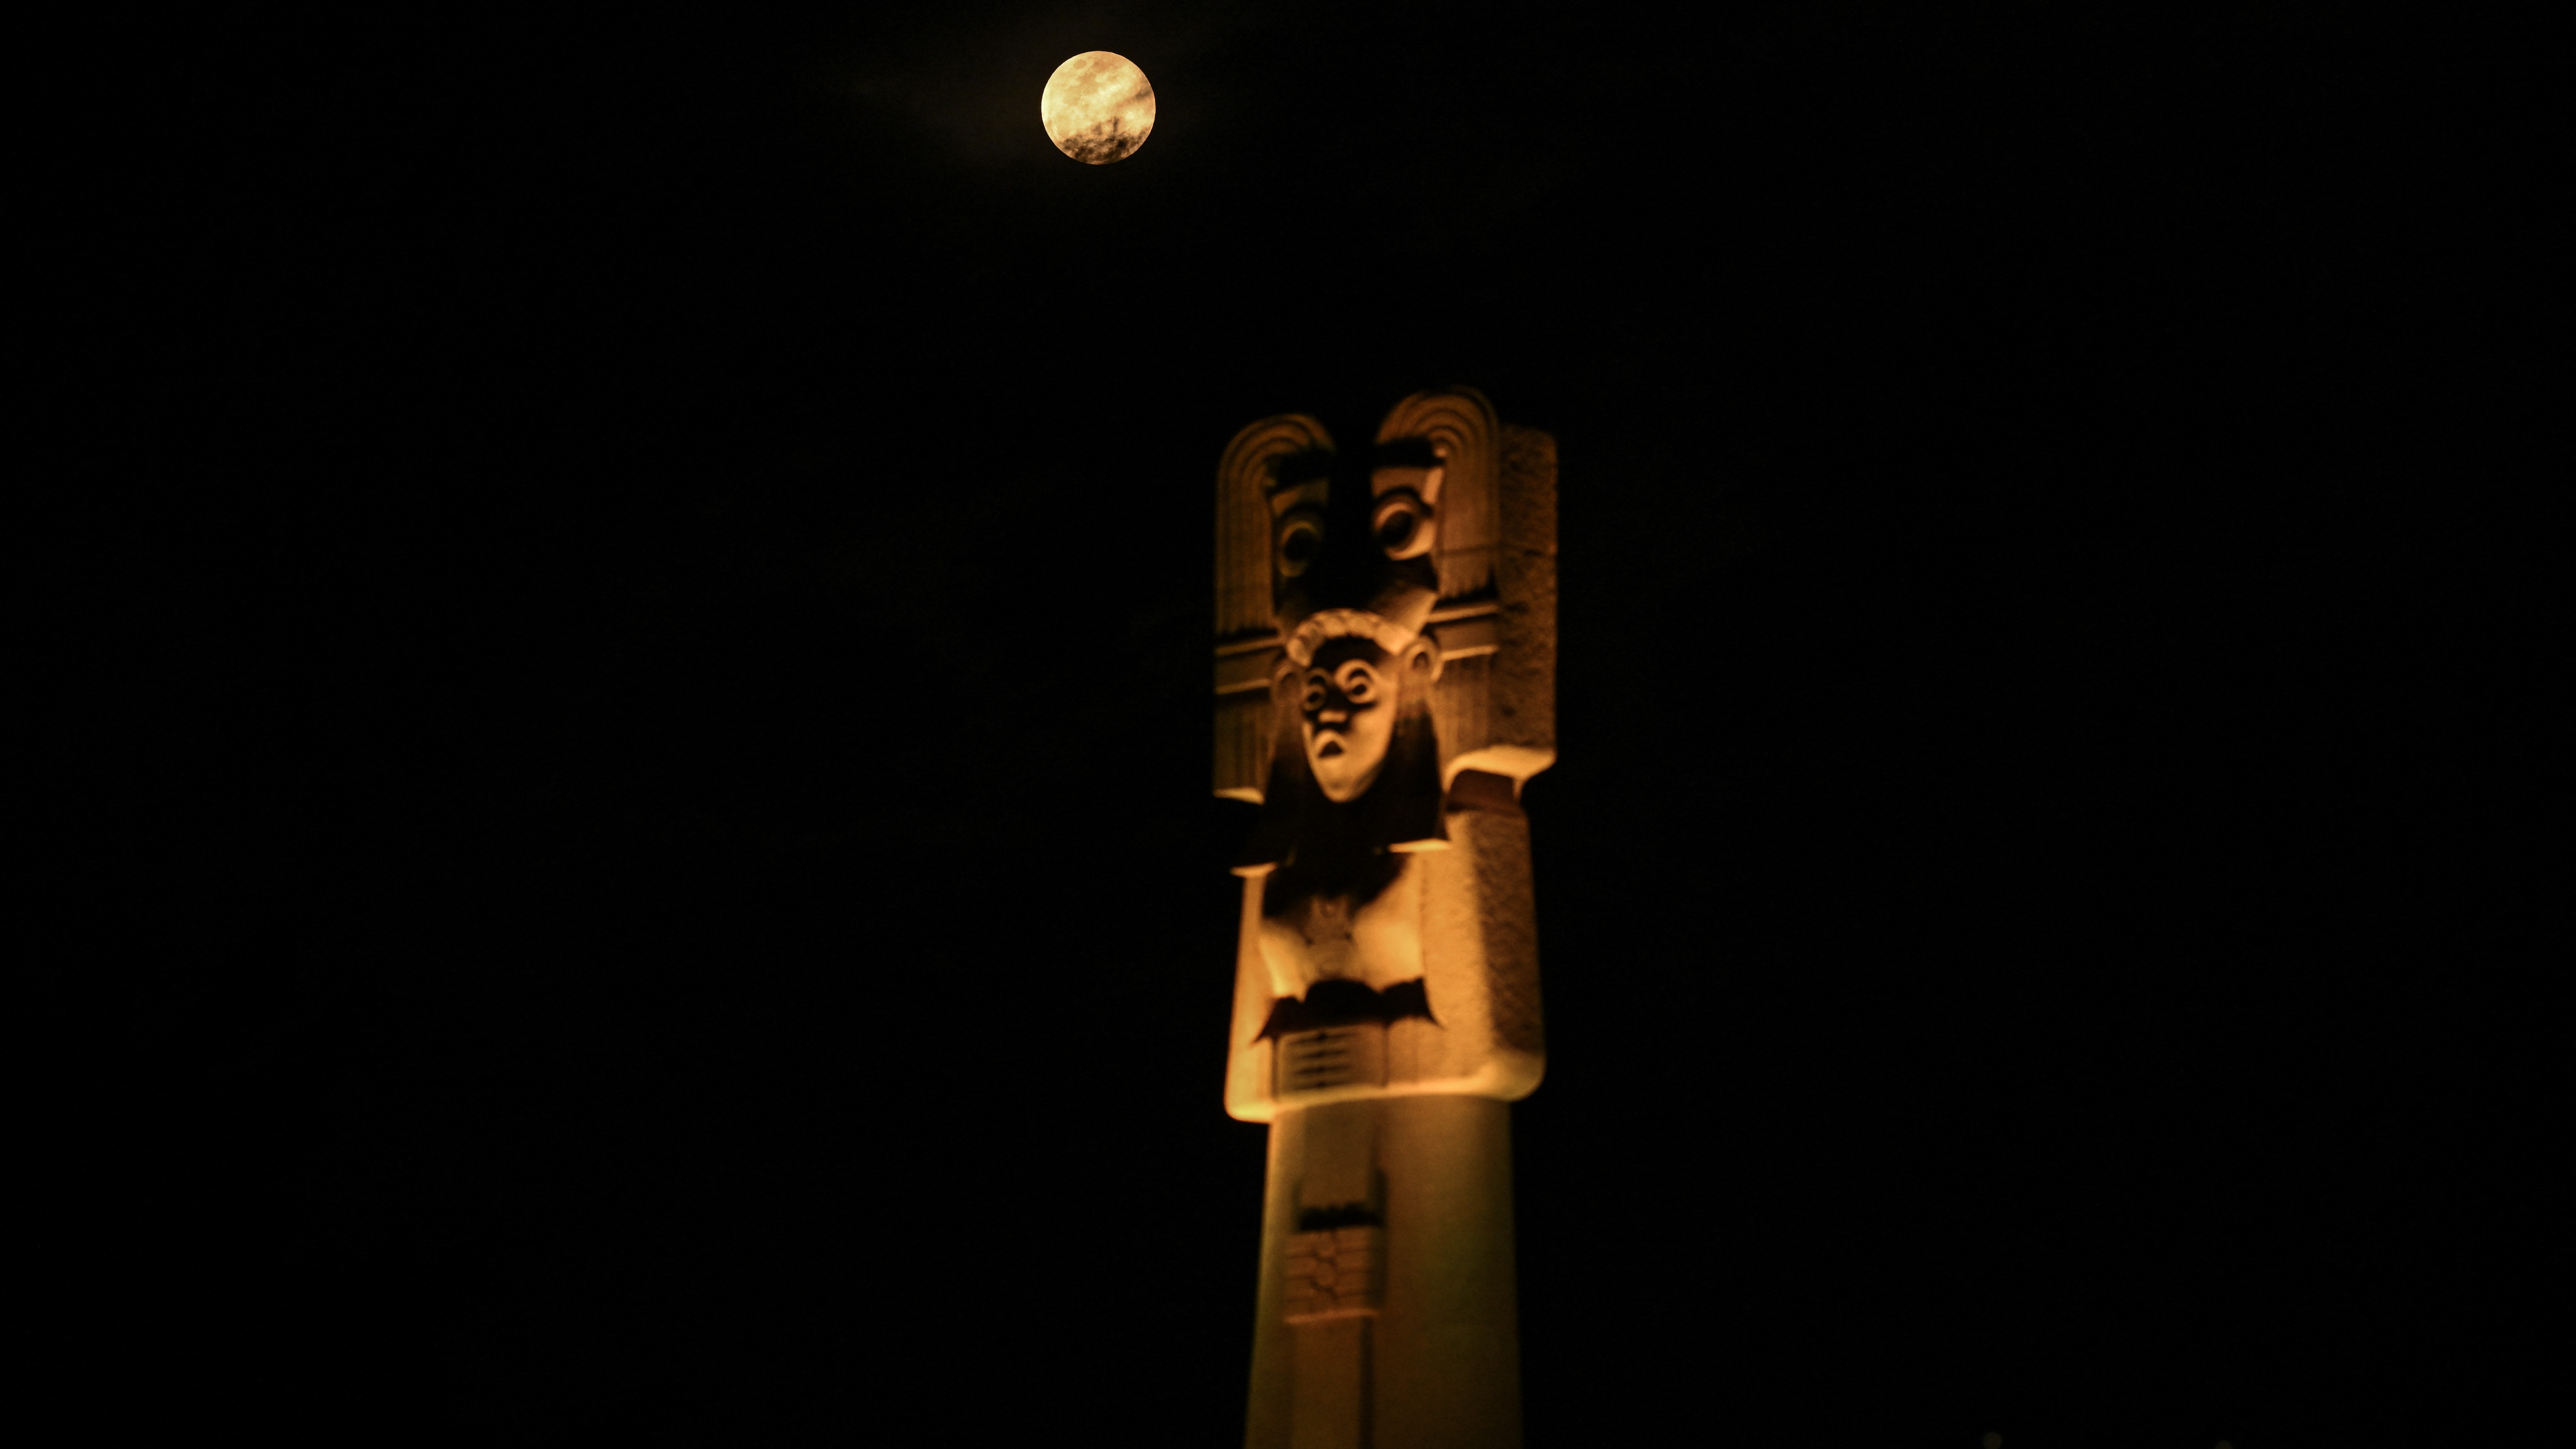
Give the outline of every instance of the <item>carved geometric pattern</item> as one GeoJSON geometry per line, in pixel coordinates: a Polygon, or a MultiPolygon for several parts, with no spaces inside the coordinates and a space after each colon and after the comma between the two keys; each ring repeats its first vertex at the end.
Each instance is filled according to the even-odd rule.
{"type": "Polygon", "coordinates": [[[1449,818],[1453,837],[1466,837],[1473,866],[1478,907],[1483,920],[1490,1013],[1495,1039],[1503,1045],[1535,1056],[1544,1052],[1543,1014],[1541,1007],[1527,817],[1515,808],[1508,811],[1474,810],[1457,812],[1449,818]]]}
{"type": "Polygon", "coordinates": [[[1287,1249],[1286,1320],[1293,1323],[1376,1313],[1381,1300],[1384,1228],[1375,1226],[1354,1226],[1291,1234],[1287,1249]]]}
{"type": "Polygon", "coordinates": [[[1384,1086],[1386,1079],[1386,1026],[1371,1022],[1289,1034],[1279,1039],[1277,1057],[1279,1078],[1275,1090],[1283,1099],[1297,1094],[1355,1085],[1384,1086]]]}
{"type": "MultiPolygon", "coordinates": [[[[1557,658],[1557,531],[1558,459],[1554,438],[1533,429],[1507,428],[1497,581],[1503,605],[1498,622],[1501,639],[1492,686],[1493,733],[1489,744],[1527,752],[1525,763],[1541,768],[1553,760],[1556,747],[1554,693],[1557,658]]],[[[1505,769],[1523,779],[1536,770],[1505,769]]]]}

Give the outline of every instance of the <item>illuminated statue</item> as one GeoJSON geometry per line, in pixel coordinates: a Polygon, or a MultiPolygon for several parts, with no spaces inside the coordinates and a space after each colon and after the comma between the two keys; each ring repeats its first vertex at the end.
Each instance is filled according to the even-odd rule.
{"type": "Polygon", "coordinates": [[[1234,1117],[1272,1123],[1248,1442],[1257,1449],[1517,1445],[1519,1421],[1507,1105],[1538,1086],[1543,1060],[1523,783],[1554,761],[1555,455],[1546,434],[1502,427],[1481,394],[1454,388],[1410,397],[1390,412],[1365,458],[1345,459],[1313,418],[1282,416],[1248,426],[1227,448],[1218,475],[1216,792],[1262,807],[1237,871],[1245,880],[1225,1100],[1234,1117]]]}

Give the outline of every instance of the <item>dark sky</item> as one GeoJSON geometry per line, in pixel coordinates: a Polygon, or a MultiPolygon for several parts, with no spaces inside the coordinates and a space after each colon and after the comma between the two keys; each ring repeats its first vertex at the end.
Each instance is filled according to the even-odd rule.
{"type": "Polygon", "coordinates": [[[183,402],[103,427],[91,479],[152,448],[194,461],[119,496],[129,519],[62,565],[51,607],[124,630],[117,712],[68,693],[63,720],[126,740],[143,807],[91,825],[108,912],[160,932],[130,1034],[189,1083],[149,1119],[181,1216],[145,1342],[228,1347],[204,1414],[340,1444],[1228,1443],[1248,1368],[1263,1132],[1221,1112],[1236,818],[1206,796],[1212,467],[1237,426],[1295,409],[1356,435],[1407,391],[1465,381],[1562,445],[1562,764],[1531,785],[1552,1075],[1515,1116],[1529,1442],[2209,1447],[2417,1442],[2537,1363],[2503,1350],[2467,1380],[2428,1367],[2461,1282],[2512,1296],[2533,1199],[2494,1104],[2533,1092],[2540,1058],[2502,1047],[2504,920],[2542,875],[2510,842],[2542,818],[2545,585],[2565,559],[2536,499],[2566,472],[2516,442],[2549,372],[2498,366],[2539,304],[2537,91],[2508,77],[2524,39],[2357,5],[2307,20],[1794,7],[1679,26],[1588,4],[1532,10],[1375,4],[854,6],[803,12],[635,7],[608,23],[371,10],[224,37],[257,78],[165,142],[167,188],[105,252],[134,259],[134,301],[65,363],[114,382],[152,352],[183,402]],[[1036,121],[1047,73],[1086,48],[1135,58],[1161,103],[1150,142],[1106,169],[1059,157],[1036,121]]]}

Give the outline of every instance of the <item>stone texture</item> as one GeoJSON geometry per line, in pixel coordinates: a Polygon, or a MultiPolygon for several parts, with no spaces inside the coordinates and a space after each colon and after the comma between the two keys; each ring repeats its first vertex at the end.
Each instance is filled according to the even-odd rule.
{"type": "Polygon", "coordinates": [[[1481,393],[1450,387],[1403,400],[1380,426],[1365,472],[1335,463],[1322,425],[1297,414],[1260,420],[1235,437],[1219,466],[1214,789],[1263,808],[1241,864],[1243,900],[1225,1088],[1227,1111],[1271,1130],[1247,1443],[1262,1449],[1441,1449],[1518,1444],[1519,1418],[1507,1104],[1537,1088],[1545,1067],[1528,828],[1519,788],[1555,760],[1556,444],[1544,432],[1503,426],[1481,393]]]}

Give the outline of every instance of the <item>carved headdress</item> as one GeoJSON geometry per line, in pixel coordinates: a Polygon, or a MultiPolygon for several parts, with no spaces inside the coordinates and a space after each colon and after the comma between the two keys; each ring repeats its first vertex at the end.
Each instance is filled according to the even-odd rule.
{"type": "MultiPolygon", "coordinates": [[[[1389,412],[1364,458],[1344,458],[1320,421],[1298,414],[1263,419],[1238,433],[1219,465],[1217,793],[1262,803],[1263,815],[1241,868],[1254,871],[1277,863],[1330,815],[1326,833],[1369,848],[1403,851],[1442,846],[1442,790],[1459,768],[1495,769],[1480,757],[1496,744],[1490,687],[1504,601],[1498,587],[1505,439],[1489,403],[1473,389],[1452,388],[1414,395],[1389,412]],[[1398,683],[1396,723],[1386,765],[1365,796],[1335,811],[1317,793],[1300,738],[1299,677],[1329,645],[1362,638],[1383,651],[1398,683]]],[[[1533,715],[1520,723],[1545,734],[1528,742],[1553,755],[1552,720],[1533,715]]],[[[1499,771],[1519,780],[1547,762],[1535,757],[1499,771]]],[[[1552,586],[1553,510],[1544,521],[1552,586]]]]}

